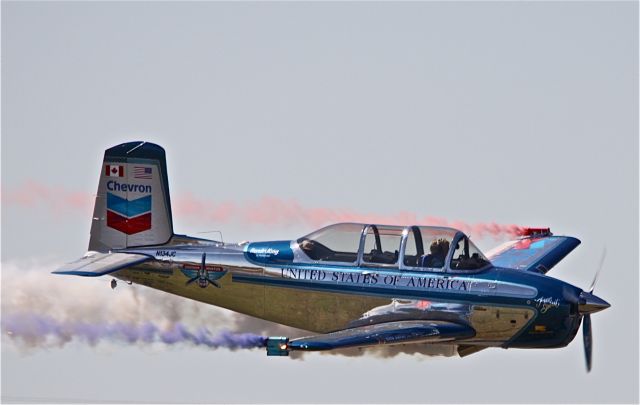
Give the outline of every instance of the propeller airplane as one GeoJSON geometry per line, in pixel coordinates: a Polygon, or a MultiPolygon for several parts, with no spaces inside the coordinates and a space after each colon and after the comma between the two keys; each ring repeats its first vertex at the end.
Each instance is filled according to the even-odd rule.
{"type": "Polygon", "coordinates": [[[588,291],[546,275],[554,266],[581,243],[574,237],[553,235],[549,228],[526,228],[521,236],[500,246],[484,255],[462,231],[446,227],[343,223],[331,225],[294,240],[281,241],[230,243],[174,234],[164,148],[148,142],[130,142],[111,147],[105,151],[95,204],[88,251],[83,257],[56,270],[55,274],[95,277],[109,275],[129,283],[135,283],[277,323],[309,331],[314,334],[303,338],[271,337],[265,339],[267,355],[286,356],[292,351],[316,351],[380,345],[427,344],[452,345],[462,357],[490,347],[513,348],[557,348],[566,346],[574,339],[582,322],[587,371],[591,369],[592,357],[591,314],[610,307],[607,302],[593,294],[599,271],[588,291]]]}

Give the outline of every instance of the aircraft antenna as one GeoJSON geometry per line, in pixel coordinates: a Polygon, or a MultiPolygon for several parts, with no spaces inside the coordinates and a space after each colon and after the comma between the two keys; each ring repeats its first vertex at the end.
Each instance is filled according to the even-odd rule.
{"type": "Polygon", "coordinates": [[[205,234],[216,233],[220,235],[220,240],[224,245],[224,241],[222,231],[218,230],[209,230],[211,231],[206,231],[196,232],[199,234],[205,234]]]}

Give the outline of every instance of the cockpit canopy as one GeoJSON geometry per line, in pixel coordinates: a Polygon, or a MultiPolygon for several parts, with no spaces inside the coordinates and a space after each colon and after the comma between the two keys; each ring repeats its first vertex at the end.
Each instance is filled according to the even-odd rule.
{"type": "Polygon", "coordinates": [[[491,264],[467,236],[455,229],[443,227],[370,225],[353,223],[338,223],[318,230],[297,240],[298,247],[301,253],[296,255],[297,261],[314,263],[319,262],[347,265],[358,265],[366,267],[384,267],[414,270],[446,271],[462,271],[477,270],[491,264]]]}

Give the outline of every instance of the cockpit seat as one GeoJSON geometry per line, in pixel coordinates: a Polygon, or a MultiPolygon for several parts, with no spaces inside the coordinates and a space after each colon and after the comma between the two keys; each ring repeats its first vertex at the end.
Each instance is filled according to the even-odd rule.
{"type": "Polygon", "coordinates": [[[420,257],[419,264],[420,267],[436,268],[440,268],[444,267],[444,257],[429,254],[427,255],[423,255],[420,257]]]}
{"type": "Polygon", "coordinates": [[[365,257],[365,261],[370,263],[387,264],[395,264],[398,258],[399,253],[397,250],[393,253],[388,251],[382,252],[376,249],[372,249],[370,254],[365,257]]]}

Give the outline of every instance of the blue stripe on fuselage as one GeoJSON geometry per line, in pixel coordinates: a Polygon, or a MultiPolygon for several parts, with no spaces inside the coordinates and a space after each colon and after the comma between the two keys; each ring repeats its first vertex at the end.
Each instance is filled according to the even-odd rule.
{"type": "Polygon", "coordinates": [[[467,303],[471,302],[481,305],[490,303],[521,306],[523,299],[518,297],[509,297],[470,292],[422,290],[407,288],[393,288],[371,285],[344,284],[328,283],[306,280],[297,280],[232,273],[232,281],[237,282],[297,289],[347,294],[352,294],[392,298],[423,299],[427,298],[452,302],[467,303]]]}

